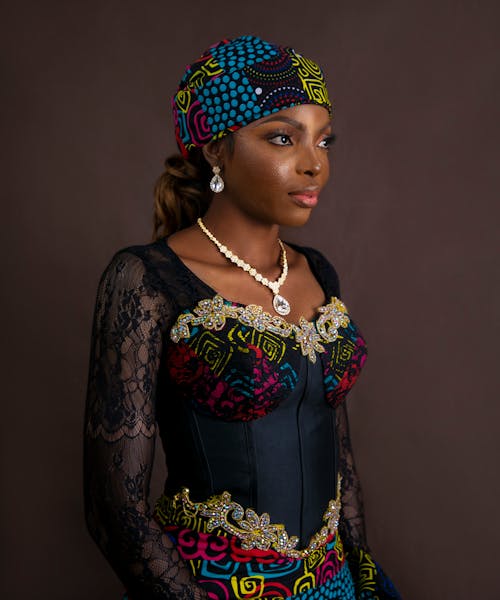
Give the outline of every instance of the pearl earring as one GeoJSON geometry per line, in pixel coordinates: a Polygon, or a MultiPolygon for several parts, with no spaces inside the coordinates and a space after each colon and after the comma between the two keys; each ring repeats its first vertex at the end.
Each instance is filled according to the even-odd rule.
{"type": "Polygon", "coordinates": [[[215,193],[219,193],[223,191],[224,187],[224,182],[220,174],[220,168],[217,166],[212,166],[212,170],[214,174],[210,182],[210,189],[215,193]]]}

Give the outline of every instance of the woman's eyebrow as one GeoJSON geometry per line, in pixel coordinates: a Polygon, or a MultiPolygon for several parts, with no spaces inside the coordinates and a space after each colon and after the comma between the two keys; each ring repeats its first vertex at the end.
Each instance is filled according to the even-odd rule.
{"type": "MultiPolygon", "coordinates": [[[[259,126],[271,122],[276,122],[274,121],[282,122],[286,123],[292,126],[301,131],[305,131],[305,125],[299,121],[285,116],[277,115],[273,115],[268,118],[264,119],[259,122],[259,126]]],[[[320,131],[323,131],[331,126],[331,122],[329,120],[324,126],[320,128],[320,131]]]]}

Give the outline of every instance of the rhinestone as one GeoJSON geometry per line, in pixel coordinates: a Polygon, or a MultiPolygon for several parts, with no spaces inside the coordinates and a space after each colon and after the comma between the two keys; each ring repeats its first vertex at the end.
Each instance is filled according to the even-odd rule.
{"type": "Polygon", "coordinates": [[[273,299],[273,307],[277,313],[284,316],[290,314],[290,305],[288,301],[282,296],[278,294],[276,294],[273,299]]]}
{"type": "Polygon", "coordinates": [[[223,180],[217,172],[212,178],[210,181],[210,189],[215,193],[220,193],[224,188],[224,182],[223,180]]]}

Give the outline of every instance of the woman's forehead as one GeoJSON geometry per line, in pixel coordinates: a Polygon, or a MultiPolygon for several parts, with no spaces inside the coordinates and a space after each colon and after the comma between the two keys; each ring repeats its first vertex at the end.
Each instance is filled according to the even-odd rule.
{"type": "Polygon", "coordinates": [[[332,121],[330,112],[324,107],[312,104],[297,105],[299,106],[288,107],[256,120],[241,129],[251,129],[260,127],[269,123],[282,123],[290,125],[300,130],[310,127],[321,129],[325,129],[330,127],[332,121]]]}

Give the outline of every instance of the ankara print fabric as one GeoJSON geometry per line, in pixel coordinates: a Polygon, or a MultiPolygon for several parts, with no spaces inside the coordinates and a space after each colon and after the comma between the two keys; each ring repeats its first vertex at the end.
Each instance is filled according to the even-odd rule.
{"type": "Polygon", "coordinates": [[[311,362],[322,361],[326,400],[334,407],[341,403],[357,378],[366,358],[366,345],[342,302],[334,296],[329,303],[320,309],[322,315],[312,322],[301,320],[300,326],[290,324],[283,318],[263,312],[260,307],[238,306],[216,295],[213,299],[203,299],[192,311],[188,310],[178,317],[169,337],[177,343],[166,348],[166,361],[172,386],[176,391],[175,395],[193,403],[199,410],[225,420],[239,420],[246,421],[265,416],[292,392],[298,380],[299,367],[302,356],[307,356],[311,362]]]}
{"type": "Polygon", "coordinates": [[[292,559],[280,556],[276,551],[243,551],[232,536],[218,536],[186,529],[171,527],[169,531],[175,541],[181,555],[185,562],[190,565],[196,579],[211,599],[235,600],[241,598],[297,598],[312,597],[311,592],[325,594],[317,597],[328,599],[356,600],[355,588],[339,537],[332,538],[320,549],[305,559],[292,559]]]}
{"type": "Polygon", "coordinates": [[[322,72],[318,65],[290,48],[270,43],[253,36],[244,36],[231,40],[223,40],[210,48],[196,61],[187,68],[172,102],[177,144],[185,157],[193,148],[202,146],[271,113],[297,105],[306,104],[317,104],[331,111],[331,106],[322,72]]]}
{"type": "MultiPolygon", "coordinates": [[[[286,391],[296,385],[295,354],[304,357],[298,337],[267,336],[236,319],[228,319],[225,328],[217,332],[218,336],[237,335],[240,344],[249,346],[249,363],[242,362],[238,368],[243,376],[245,368],[266,369],[266,378],[237,381],[228,364],[237,365],[233,356],[226,362],[219,361],[217,348],[210,342],[202,353],[199,345],[204,333],[213,333],[201,326],[193,335],[175,342],[169,336],[179,316],[192,311],[201,301],[212,298],[217,294],[188,270],[163,239],[152,244],[130,248],[117,253],[103,275],[97,296],[93,330],[85,423],[85,508],[88,527],[94,539],[134,599],[200,599],[209,597],[182,556],[173,531],[169,532],[157,522],[148,503],[149,486],[157,431],[168,436],[177,423],[162,420],[158,403],[188,401],[188,383],[198,378],[201,387],[207,368],[221,390],[204,403],[202,386],[189,400],[192,410],[208,413],[219,419],[265,419],[275,404],[274,392],[281,403],[286,397],[286,391]],[[158,379],[174,377],[179,397],[172,388],[170,395],[158,397],[158,379]],[[227,406],[220,403],[223,397],[232,399],[227,406]],[[254,394],[255,409],[248,399],[254,394]]],[[[360,490],[350,446],[343,399],[361,367],[364,344],[353,322],[337,329],[347,343],[334,352],[335,343],[309,336],[306,346],[317,343],[328,351],[322,352],[315,346],[314,354],[321,362],[331,405],[337,405],[337,430],[340,442],[339,466],[342,477],[342,508],[339,527],[344,547],[366,546],[360,490]]],[[[338,281],[332,266],[314,250],[296,248],[304,253],[327,298],[339,297],[338,281]]]]}

